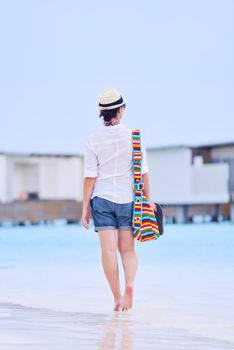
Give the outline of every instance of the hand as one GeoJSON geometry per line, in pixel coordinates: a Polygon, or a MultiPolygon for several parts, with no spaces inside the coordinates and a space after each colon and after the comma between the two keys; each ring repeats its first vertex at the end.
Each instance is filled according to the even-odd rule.
{"type": "Polygon", "coordinates": [[[157,207],[155,203],[150,199],[148,201],[150,205],[154,212],[155,211],[156,212],[157,211],[157,207]]]}
{"type": "Polygon", "coordinates": [[[82,224],[84,228],[89,229],[89,218],[88,209],[83,209],[81,218],[82,224]]]}

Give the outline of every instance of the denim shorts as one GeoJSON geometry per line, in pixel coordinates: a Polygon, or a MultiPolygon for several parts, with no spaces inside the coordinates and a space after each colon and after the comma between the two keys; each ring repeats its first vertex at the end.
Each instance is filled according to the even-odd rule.
{"type": "Polygon", "coordinates": [[[132,222],[134,205],[134,201],[127,203],[115,203],[106,199],[96,196],[90,200],[91,213],[93,218],[96,233],[101,230],[116,229],[132,230],[132,222]]]}

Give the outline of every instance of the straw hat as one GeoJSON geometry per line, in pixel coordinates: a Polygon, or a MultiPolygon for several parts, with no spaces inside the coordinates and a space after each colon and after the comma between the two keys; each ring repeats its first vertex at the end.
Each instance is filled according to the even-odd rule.
{"type": "Polygon", "coordinates": [[[99,99],[99,109],[102,110],[109,110],[123,106],[125,103],[125,102],[119,92],[114,88],[110,89],[109,89],[102,92],[99,99]]]}

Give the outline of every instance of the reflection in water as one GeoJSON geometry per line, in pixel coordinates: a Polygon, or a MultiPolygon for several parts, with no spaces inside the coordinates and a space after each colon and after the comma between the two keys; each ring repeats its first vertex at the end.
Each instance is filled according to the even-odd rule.
{"type": "MultiPolygon", "coordinates": [[[[144,320],[144,315],[135,312],[97,313],[67,312],[43,308],[27,307],[19,304],[5,303],[0,303],[0,349],[23,350],[34,350],[39,346],[46,350],[56,349],[63,350],[91,349],[92,350],[113,350],[118,349],[123,350],[142,349],[147,350],[158,349],[162,350],[181,349],[223,350],[234,349],[233,337],[229,340],[222,339],[216,334],[213,336],[201,335],[196,329],[188,328],[170,327],[151,321],[144,320]]],[[[233,329],[233,322],[228,328],[233,329]]]]}
{"type": "Polygon", "coordinates": [[[104,334],[99,344],[98,350],[110,350],[114,349],[118,344],[118,349],[123,350],[129,350],[133,349],[132,342],[133,324],[132,317],[131,313],[127,312],[115,312],[110,322],[105,325],[103,330],[104,334]]]}

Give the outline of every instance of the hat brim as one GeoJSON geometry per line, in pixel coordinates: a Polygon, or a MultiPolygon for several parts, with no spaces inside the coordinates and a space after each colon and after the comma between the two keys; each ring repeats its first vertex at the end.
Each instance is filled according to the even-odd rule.
{"type": "Polygon", "coordinates": [[[119,104],[111,106],[106,107],[100,106],[98,106],[99,110],[110,110],[115,109],[124,105],[125,103],[126,105],[126,101],[124,101],[119,104]]]}

